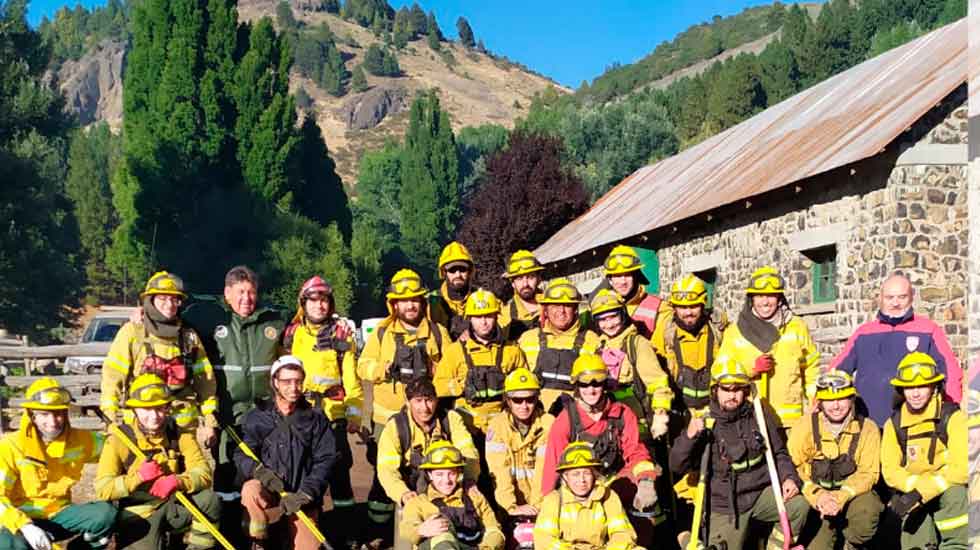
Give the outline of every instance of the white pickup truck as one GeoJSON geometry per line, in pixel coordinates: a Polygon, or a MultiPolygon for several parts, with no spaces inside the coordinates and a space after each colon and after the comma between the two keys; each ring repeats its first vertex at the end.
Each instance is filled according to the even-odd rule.
{"type": "Polygon", "coordinates": [[[86,344],[104,344],[104,351],[99,345],[99,354],[95,354],[80,356],[70,356],[65,359],[64,370],[65,374],[97,374],[101,372],[102,365],[114,337],[123,324],[128,321],[130,315],[135,308],[114,307],[98,313],[89,321],[83,332],[79,343],[86,344]]]}

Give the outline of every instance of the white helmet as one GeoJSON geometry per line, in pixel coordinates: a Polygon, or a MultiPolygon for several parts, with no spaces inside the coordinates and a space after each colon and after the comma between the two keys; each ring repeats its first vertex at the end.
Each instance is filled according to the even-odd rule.
{"type": "Polygon", "coordinates": [[[278,358],[273,364],[271,368],[271,377],[275,378],[277,371],[284,367],[297,367],[305,372],[302,361],[297,357],[293,355],[285,355],[278,358]]]}

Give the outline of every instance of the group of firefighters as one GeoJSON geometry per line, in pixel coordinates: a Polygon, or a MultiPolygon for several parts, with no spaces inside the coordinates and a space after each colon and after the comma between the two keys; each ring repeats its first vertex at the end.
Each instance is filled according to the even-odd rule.
{"type": "MultiPolygon", "coordinates": [[[[476,267],[464,245],[454,242],[445,247],[437,265],[442,286],[430,293],[417,273],[404,268],[393,275],[386,296],[388,313],[359,349],[349,324],[337,314],[330,284],[317,275],[302,284],[292,318],[258,304],[259,277],[244,265],[232,268],[225,277],[223,297],[190,302],[180,277],[159,271],[146,284],[137,313],[116,335],[102,370],[101,414],[109,427],[106,433],[74,429],[67,420],[72,395],[53,378],[40,378],[28,388],[19,430],[0,439],[0,549],[105,548],[114,536],[116,549],[243,548],[412,545],[426,549],[628,549],[648,547],[737,549],[764,542],[776,548],[862,548],[878,542],[914,549],[967,547],[967,432],[978,425],[961,410],[962,372],[941,328],[912,310],[914,291],[908,278],[893,274],[882,285],[877,316],[859,328],[824,372],[805,321],[791,311],[783,278],[771,267],[756,269],[745,289],[745,302],[734,323],[710,307],[705,283],[690,273],[673,283],[665,301],[646,291],[642,260],[630,246],[616,246],[603,264],[605,280],[588,299],[565,277],[543,282],[544,266],[527,250],[512,254],[505,274],[514,291],[508,304],[473,284],[476,267]],[[364,519],[354,512],[351,436],[365,441],[375,473],[364,519]],[[71,491],[88,462],[98,462],[93,503],[71,504],[71,491]],[[365,406],[365,382],[371,387],[370,409],[365,406]]],[[[980,406],[974,390],[967,408],[980,406]]]]}

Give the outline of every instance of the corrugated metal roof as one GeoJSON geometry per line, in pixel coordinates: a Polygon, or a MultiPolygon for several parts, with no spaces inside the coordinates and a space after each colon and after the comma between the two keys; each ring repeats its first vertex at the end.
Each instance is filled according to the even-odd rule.
{"type": "Polygon", "coordinates": [[[570,258],[597,247],[620,241],[875,155],[967,79],[967,23],[965,19],[946,26],[818,84],[709,139],[674,156],[634,172],[596,202],[590,210],[560,230],[535,251],[541,261],[552,262],[570,258]]]}

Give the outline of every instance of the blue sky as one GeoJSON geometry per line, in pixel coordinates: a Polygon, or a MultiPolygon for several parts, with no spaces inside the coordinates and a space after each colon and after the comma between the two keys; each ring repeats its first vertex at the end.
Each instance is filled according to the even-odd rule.
{"type": "MultiPolygon", "coordinates": [[[[466,16],[478,39],[483,39],[488,49],[522,63],[562,84],[575,88],[585,79],[591,81],[615,61],[624,64],[634,62],[653,50],[661,41],[668,40],[692,25],[710,20],[715,15],[728,16],[739,12],[746,7],[770,3],[771,0],[582,0],[496,0],[491,2],[468,0],[420,0],[419,4],[427,11],[433,10],[444,33],[452,38],[456,36],[455,22],[460,15],[466,16]]],[[[75,5],[75,0],[31,0],[29,18],[35,25],[44,14],[49,16],[63,5],[75,5]]],[[[413,0],[388,0],[396,8],[411,4],[413,0]]],[[[85,6],[104,4],[104,0],[82,0],[85,6]]]]}

